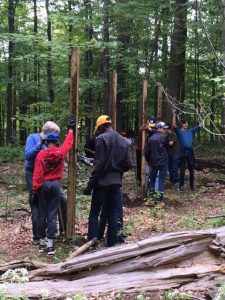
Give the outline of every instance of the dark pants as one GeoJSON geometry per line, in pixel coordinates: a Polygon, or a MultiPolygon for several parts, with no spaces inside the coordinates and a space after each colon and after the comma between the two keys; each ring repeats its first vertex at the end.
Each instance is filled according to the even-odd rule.
{"type": "Polygon", "coordinates": [[[33,202],[32,195],[32,186],[33,188],[32,182],[33,174],[33,170],[26,170],[26,175],[25,173],[26,178],[26,182],[28,191],[29,193],[29,202],[31,210],[32,231],[33,235],[33,240],[38,240],[37,227],[38,229],[38,200],[34,201],[33,202]]]}
{"type": "MultiPolygon", "coordinates": [[[[123,231],[123,194],[121,194],[121,204],[119,210],[119,217],[117,221],[117,242],[120,243],[124,243],[125,241],[125,237],[123,231]]],[[[107,205],[103,205],[101,211],[100,215],[99,224],[98,238],[99,240],[103,239],[105,231],[106,226],[108,222],[107,217],[108,214],[107,209],[108,209],[107,205]]]]}
{"type": "Polygon", "coordinates": [[[168,166],[170,178],[170,182],[173,184],[175,184],[179,182],[178,164],[179,153],[175,153],[174,155],[169,155],[168,160],[168,166]]]}
{"type": "Polygon", "coordinates": [[[46,237],[50,239],[55,239],[55,235],[57,230],[57,214],[59,206],[60,200],[59,196],[60,194],[60,185],[59,181],[54,180],[56,181],[45,181],[39,192],[39,197],[38,202],[39,200],[38,217],[38,237],[42,239],[46,237]],[[46,230],[46,223],[47,225],[47,233],[46,230]]]}
{"type": "Polygon", "coordinates": [[[136,178],[138,182],[139,185],[141,185],[141,158],[142,152],[141,150],[137,150],[136,148],[136,178]]]}
{"type": "Polygon", "coordinates": [[[166,177],[167,171],[167,167],[168,169],[167,162],[165,165],[159,166],[151,166],[150,177],[150,189],[151,191],[155,191],[155,184],[158,171],[159,173],[159,178],[158,187],[158,191],[162,193],[164,192],[164,185],[166,177]]]}
{"type": "Polygon", "coordinates": [[[183,187],[185,178],[185,174],[186,164],[187,163],[188,168],[190,176],[189,180],[190,188],[193,189],[194,187],[194,174],[195,162],[195,158],[193,148],[189,148],[187,149],[183,149],[181,152],[179,161],[180,163],[180,187],[183,187]]]}
{"type": "Polygon", "coordinates": [[[104,207],[106,214],[106,218],[108,221],[107,244],[108,247],[115,245],[117,241],[117,235],[118,225],[117,223],[121,212],[122,202],[120,187],[119,185],[113,185],[109,186],[99,187],[94,187],[92,196],[91,207],[89,215],[88,230],[88,241],[94,238],[98,238],[99,232],[99,217],[102,207],[104,207]]]}
{"type": "MultiPolygon", "coordinates": [[[[29,202],[31,210],[32,230],[33,236],[33,240],[37,240],[38,238],[37,232],[38,224],[38,201],[34,202],[33,203],[32,196],[32,190],[33,186],[32,182],[33,174],[33,170],[27,170],[26,168],[26,175],[25,173],[26,179],[27,189],[29,193],[29,202]]],[[[65,194],[61,187],[60,190],[60,204],[62,213],[62,217],[64,226],[64,229],[61,220],[60,221],[60,232],[64,232],[62,231],[66,230],[67,218],[67,199],[65,194]]]]}

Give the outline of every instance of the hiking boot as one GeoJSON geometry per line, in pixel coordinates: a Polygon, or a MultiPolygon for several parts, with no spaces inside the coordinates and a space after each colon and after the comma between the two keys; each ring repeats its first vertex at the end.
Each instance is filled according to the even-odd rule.
{"type": "Polygon", "coordinates": [[[55,246],[51,247],[48,247],[47,250],[47,254],[50,255],[54,255],[56,251],[54,247],[55,246]]]}
{"type": "Polygon", "coordinates": [[[178,189],[179,192],[184,192],[184,187],[182,186],[181,185],[178,189]]]}
{"type": "Polygon", "coordinates": [[[40,240],[38,239],[34,239],[32,242],[33,245],[38,246],[39,246],[40,242],[40,240]]]}
{"type": "Polygon", "coordinates": [[[161,202],[163,199],[163,192],[158,192],[156,195],[155,199],[157,202],[161,202]]]}
{"type": "Polygon", "coordinates": [[[39,247],[39,253],[44,253],[46,249],[46,246],[42,244],[40,244],[39,247]]]}
{"type": "Polygon", "coordinates": [[[154,198],[155,194],[155,190],[150,190],[148,197],[150,199],[154,198]]]}

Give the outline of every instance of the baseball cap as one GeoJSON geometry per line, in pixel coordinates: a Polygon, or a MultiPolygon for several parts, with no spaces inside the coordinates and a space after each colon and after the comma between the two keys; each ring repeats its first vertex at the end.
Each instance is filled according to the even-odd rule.
{"type": "Polygon", "coordinates": [[[58,133],[54,132],[50,132],[46,134],[46,141],[49,142],[58,142],[59,141],[59,137],[58,133]]]}
{"type": "Polygon", "coordinates": [[[167,129],[170,127],[164,122],[157,122],[156,127],[158,129],[160,128],[167,129]]]}
{"type": "Polygon", "coordinates": [[[156,117],[150,117],[149,119],[148,117],[149,126],[151,127],[155,127],[155,126],[157,122],[157,121],[156,117]]]}

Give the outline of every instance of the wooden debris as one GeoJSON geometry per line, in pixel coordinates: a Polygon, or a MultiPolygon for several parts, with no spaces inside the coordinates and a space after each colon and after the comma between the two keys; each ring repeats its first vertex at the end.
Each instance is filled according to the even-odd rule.
{"type": "Polygon", "coordinates": [[[97,238],[95,238],[91,240],[87,242],[87,243],[80,247],[70,254],[67,260],[72,259],[70,258],[76,257],[82,254],[92,247],[97,241],[97,238]]]}
{"type": "MultiPolygon", "coordinates": [[[[29,275],[30,282],[21,285],[13,284],[8,284],[6,289],[2,295],[9,297],[21,296],[25,295],[30,298],[40,299],[40,289],[46,289],[49,294],[48,299],[57,299],[68,297],[77,294],[92,294],[111,293],[119,289],[132,291],[143,290],[147,291],[175,289],[202,291],[214,289],[220,282],[225,280],[225,262],[223,257],[225,246],[225,227],[220,228],[196,231],[178,232],[165,234],[161,236],[149,238],[139,242],[117,246],[77,256],[92,243],[87,243],[72,254],[66,261],[57,264],[43,265],[38,268],[38,265],[29,263],[30,268],[29,275]],[[217,251],[215,256],[214,247],[217,251]]],[[[17,265],[29,262],[17,262],[13,266],[17,265]]],[[[0,271],[3,271],[3,266],[0,266],[0,271]]],[[[13,263],[8,263],[9,268],[13,263]]],[[[4,266],[4,270],[8,267],[4,266]]]]}

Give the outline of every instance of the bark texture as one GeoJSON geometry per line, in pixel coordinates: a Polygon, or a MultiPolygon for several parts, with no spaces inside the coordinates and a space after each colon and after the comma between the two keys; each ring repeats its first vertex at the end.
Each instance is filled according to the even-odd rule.
{"type": "Polygon", "coordinates": [[[214,289],[216,285],[225,279],[224,254],[225,256],[225,227],[220,228],[196,231],[180,232],[171,233],[156,237],[150,238],[134,243],[117,246],[99,251],[89,253],[76,257],[69,258],[65,261],[57,264],[46,265],[35,262],[21,261],[21,266],[19,261],[5,264],[0,267],[0,273],[9,268],[25,266],[31,269],[29,272],[29,282],[22,285],[13,283],[8,284],[7,288],[4,292],[4,296],[10,296],[12,297],[25,295],[33,299],[39,299],[40,295],[40,290],[46,289],[49,295],[49,299],[59,299],[77,294],[104,293],[111,292],[119,289],[124,291],[149,290],[162,290],[178,288],[185,290],[196,290],[203,291],[214,289]]]}

